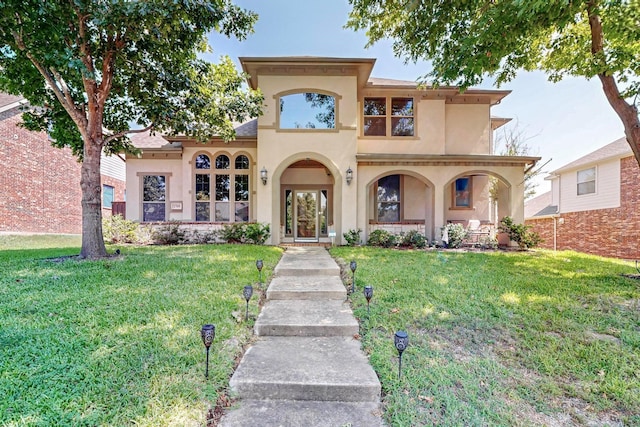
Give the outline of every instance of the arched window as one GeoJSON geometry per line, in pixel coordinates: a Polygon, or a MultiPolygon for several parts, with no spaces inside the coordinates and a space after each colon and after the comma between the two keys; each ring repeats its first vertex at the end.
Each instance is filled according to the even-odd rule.
{"type": "Polygon", "coordinates": [[[195,160],[195,220],[205,222],[211,221],[220,222],[249,222],[249,210],[250,188],[249,184],[250,168],[250,162],[248,156],[240,154],[236,156],[232,163],[227,154],[220,154],[215,157],[214,166],[211,174],[211,164],[209,156],[200,153],[195,160]],[[211,190],[212,174],[215,193],[212,198],[211,190]]]}
{"type": "Polygon", "coordinates": [[[335,97],[330,95],[312,92],[296,93],[288,95],[284,95],[279,98],[280,110],[280,119],[279,121],[281,129],[335,129],[336,106],[335,97]]]}

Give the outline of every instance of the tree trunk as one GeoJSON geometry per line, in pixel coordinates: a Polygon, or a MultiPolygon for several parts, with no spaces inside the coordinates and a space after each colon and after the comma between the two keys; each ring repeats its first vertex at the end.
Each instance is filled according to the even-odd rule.
{"type": "Polygon", "coordinates": [[[627,141],[631,147],[637,162],[640,166],[640,121],[638,115],[638,111],[635,105],[627,103],[621,96],[619,92],[615,81],[613,77],[603,74],[599,74],[603,89],[608,101],[621,120],[623,124],[627,141]]]}
{"type": "Polygon", "coordinates": [[[100,172],[101,156],[101,144],[90,137],[86,137],[84,143],[84,156],[81,169],[82,211],[82,247],[80,255],[81,258],[94,259],[102,258],[107,256],[106,249],[103,238],[102,225],[101,176],[100,172]]]}
{"type": "Polygon", "coordinates": [[[615,79],[608,68],[606,62],[604,52],[604,36],[601,19],[597,12],[598,0],[592,0],[587,3],[587,10],[591,34],[591,51],[596,61],[605,67],[605,71],[599,73],[598,76],[600,80],[606,97],[609,103],[621,120],[624,126],[626,138],[633,152],[637,162],[640,166],[640,121],[638,115],[638,111],[635,105],[627,103],[621,94],[617,86],[615,79]]]}

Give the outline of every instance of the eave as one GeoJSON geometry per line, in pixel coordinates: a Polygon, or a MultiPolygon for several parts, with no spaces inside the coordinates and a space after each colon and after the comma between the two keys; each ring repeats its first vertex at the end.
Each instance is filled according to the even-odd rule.
{"type": "Polygon", "coordinates": [[[533,167],[542,157],[522,156],[471,155],[454,155],[404,154],[393,154],[364,153],[355,155],[358,166],[390,166],[394,165],[415,166],[505,166],[509,167],[518,166],[523,167],[529,165],[533,167]]]}

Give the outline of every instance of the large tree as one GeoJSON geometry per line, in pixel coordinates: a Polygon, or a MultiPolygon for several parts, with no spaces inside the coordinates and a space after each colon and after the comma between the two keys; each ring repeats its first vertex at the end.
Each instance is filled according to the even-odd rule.
{"type": "Polygon", "coordinates": [[[162,0],[0,0],[0,90],[24,96],[33,108],[23,114],[23,125],[32,130],[47,130],[58,147],[69,146],[81,162],[82,218],[82,242],[81,257],[96,258],[107,256],[102,234],[100,163],[102,150],[107,154],[134,150],[126,136],[132,132],[153,131],[186,134],[205,140],[217,134],[230,141],[234,136],[232,122],[259,115],[262,102],[262,94],[243,88],[244,80],[229,58],[224,58],[216,65],[200,60],[197,54],[208,49],[206,34],[212,30],[242,39],[251,32],[258,15],[232,4],[230,0],[201,1],[181,0],[170,1],[162,0]]]}
{"type": "Polygon", "coordinates": [[[480,83],[487,75],[496,77],[497,86],[514,78],[518,70],[544,70],[552,81],[558,81],[566,75],[599,78],[608,101],[622,121],[627,139],[640,165],[640,125],[637,106],[640,87],[640,0],[411,0],[349,0],[352,8],[347,26],[356,30],[366,29],[370,44],[385,38],[392,38],[394,53],[411,61],[426,59],[431,60],[433,69],[423,78],[433,78],[433,84],[453,84],[466,88],[480,83]]]}

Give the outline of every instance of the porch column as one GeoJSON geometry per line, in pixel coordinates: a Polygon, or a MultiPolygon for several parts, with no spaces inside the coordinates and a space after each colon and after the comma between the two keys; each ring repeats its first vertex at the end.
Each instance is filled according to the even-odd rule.
{"type": "Polygon", "coordinates": [[[444,191],[444,187],[442,185],[436,184],[433,189],[434,193],[434,198],[433,196],[434,204],[433,208],[434,210],[434,226],[433,235],[436,240],[440,242],[441,236],[441,229],[444,225],[445,218],[444,214],[445,210],[444,202],[445,203],[444,191]]]}

